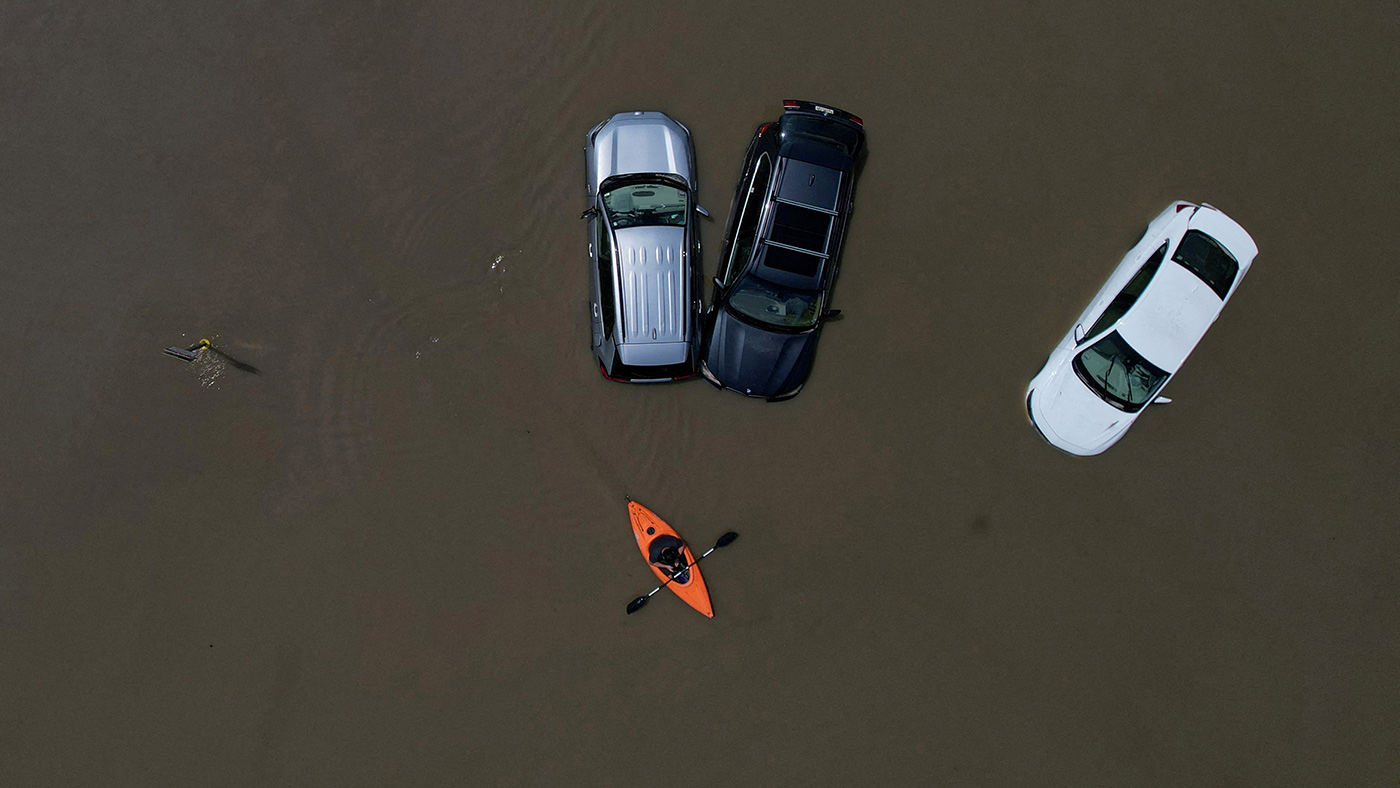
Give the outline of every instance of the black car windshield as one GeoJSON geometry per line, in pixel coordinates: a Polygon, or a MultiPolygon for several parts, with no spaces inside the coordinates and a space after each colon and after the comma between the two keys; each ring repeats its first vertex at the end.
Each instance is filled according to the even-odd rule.
{"type": "Polygon", "coordinates": [[[839,122],[790,114],[781,117],[780,126],[784,142],[805,141],[835,147],[848,156],[853,155],[859,143],[859,133],[839,122]]]}
{"type": "Polygon", "coordinates": [[[821,306],[822,296],[818,291],[789,290],[755,276],[751,276],[739,282],[729,299],[729,306],[741,314],[761,323],[784,328],[806,328],[815,324],[821,306]]]}
{"type": "Polygon", "coordinates": [[[1092,345],[1075,357],[1073,366],[1078,377],[1101,398],[1116,408],[1131,413],[1137,412],[1153,399],[1168,377],[1168,373],[1156,367],[1141,356],[1115,331],[1092,345]]]}
{"type": "Polygon", "coordinates": [[[638,182],[619,186],[603,193],[602,198],[609,221],[613,229],[643,226],[685,226],[687,213],[687,195],[682,189],[662,183],[638,182]]]}

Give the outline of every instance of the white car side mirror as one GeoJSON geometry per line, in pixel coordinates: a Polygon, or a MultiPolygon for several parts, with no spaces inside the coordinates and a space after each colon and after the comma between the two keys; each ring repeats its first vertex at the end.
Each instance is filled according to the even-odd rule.
{"type": "Polygon", "coordinates": [[[1085,330],[1082,324],[1077,324],[1074,329],[1073,336],[1076,343],[1083,341],[1085,334],[1085,330]]]}
{"type": "Polygon", "coordinates": [[[1163,396],[1159,396],[1154,399],[1152,404],[1167,404],[1172,402],[1171,399],[1163,396]]]}

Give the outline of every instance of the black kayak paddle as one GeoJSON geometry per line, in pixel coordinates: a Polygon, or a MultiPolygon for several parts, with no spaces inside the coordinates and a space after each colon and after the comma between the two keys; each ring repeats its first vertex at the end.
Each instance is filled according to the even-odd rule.
{"type": "Polygon", "coordinates": [[[665,582],[647,594],[636,598],[629,603],[625,612],[630,615],[640,609],[648,602],[649,598],[661,590],[678,576],[697,564],[716,550],[729,544],[738,538],[738,533],[730,531],[723,534],[717,541],[715,545],[706,551],[693,562],[671,574],[665,582]]]}

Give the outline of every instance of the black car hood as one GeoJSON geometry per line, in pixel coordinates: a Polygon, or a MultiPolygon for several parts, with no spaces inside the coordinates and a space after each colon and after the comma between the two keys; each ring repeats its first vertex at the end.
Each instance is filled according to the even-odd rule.
{"type": "Polygon", "coordinates": [[[809,373],[817,332],[793,333],[763,330],[740,320],[721,307],[718,311],[705,353],[705,362],[710,371],[724,386],[752,396],[771,397],[788,393],[801,384],[809,373]]]}

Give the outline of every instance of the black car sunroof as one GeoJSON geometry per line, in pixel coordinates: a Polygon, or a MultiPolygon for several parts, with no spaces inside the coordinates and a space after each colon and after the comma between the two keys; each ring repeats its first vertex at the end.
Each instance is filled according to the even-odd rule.
{"type": "Polygon", "coordinates": [[[773,245],[765,245],[766,252],[761,265],[802,277],[814,277],[818,272],[823,258],[797,250],[773,245]]]}
{"type": "Polygon", "coordinates": [[[830,214],[787,203],[777,203],[774,207],[774,218],[769,236],[771,241],[823,254],[827,253],[827,244],[832,218],[830,214]]]}

